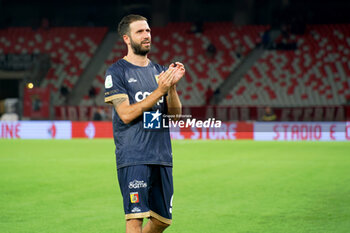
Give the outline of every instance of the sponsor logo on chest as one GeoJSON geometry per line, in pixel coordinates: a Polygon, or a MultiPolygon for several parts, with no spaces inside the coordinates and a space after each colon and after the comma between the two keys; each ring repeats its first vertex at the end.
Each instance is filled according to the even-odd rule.
{"type": "MultiPolygon", "coordinates": [[[[149,92],[145,91],[147,92],[137,91],[139,92],[136,92],[135,96],[135,100],[138,102],[142,101],[143,100],[153,92],[149,92]]],[[[158,100],[157,105],[159,105],[164,102],[164,96],[163,96],[158,100]]]]}

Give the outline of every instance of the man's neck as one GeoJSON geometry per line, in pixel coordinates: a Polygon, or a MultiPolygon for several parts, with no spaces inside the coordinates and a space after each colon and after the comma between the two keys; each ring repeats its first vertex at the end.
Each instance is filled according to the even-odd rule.
{"type": "Polygon", "coordinates": [[[149,62],[149,58],[148,60],[147,55],[143,56],[134,54],[129,52],[124,58],[126,60],[134,65],[144,67],[148,66],[149,62]]]}

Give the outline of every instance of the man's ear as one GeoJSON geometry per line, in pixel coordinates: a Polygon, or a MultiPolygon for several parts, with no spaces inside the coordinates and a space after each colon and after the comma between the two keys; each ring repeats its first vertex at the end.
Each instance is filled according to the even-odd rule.
{"type": "Polygon", "coordinates": [[[130,44],[130,40],[129,36],[125,34],[124,36],[123,34],[123,39],[126,44],[129,45],[130,44]]]}

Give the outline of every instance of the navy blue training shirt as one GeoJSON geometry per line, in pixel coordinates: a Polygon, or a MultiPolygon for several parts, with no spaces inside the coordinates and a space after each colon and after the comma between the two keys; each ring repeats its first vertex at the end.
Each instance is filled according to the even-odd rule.
{"type": "MultiPolygon", "coordinates": [[[[172,153],[169,129],[167,128],[156,130],[147,130],[143,128],[142,115],[128,124],[125,124],[120,118],[114,108],[113,115],[113,132],[116,149],[115,151],[118,170],[121,167],[144,164],[155,164],[159,165],[172,166],[172,153]]],[[[105,102],[110,104],[112,100],[121,97],[128,97],[130,105],[142,101],[158,87],[157,80],[158,75],[167,68],[150,61],[147,67],[143,67],[137,66],[130,63],[124,59],[120,59],[106,70],[105,81],[105,102]]],[[[167,114],[166,96],[164,96],[148,111],[155,111],[159,110],[162,114],[167,114]]]]}

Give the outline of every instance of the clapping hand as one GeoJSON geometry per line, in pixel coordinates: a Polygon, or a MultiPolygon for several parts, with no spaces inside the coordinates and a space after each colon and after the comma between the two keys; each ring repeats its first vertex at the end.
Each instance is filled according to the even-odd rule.
{"type": "Polygon", "coordinates": [[[169,66],[169,70],[171,68],[175,68],[175,72],[174,77],[172,80],[172,86],[178,83],[184,75],[185,73],[185,69],[183,64],[179,62],[175,62],[175,64],[173,63],[169,66]],[[175,65],[176,63],[176,67],[175,65]]]}

